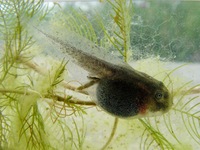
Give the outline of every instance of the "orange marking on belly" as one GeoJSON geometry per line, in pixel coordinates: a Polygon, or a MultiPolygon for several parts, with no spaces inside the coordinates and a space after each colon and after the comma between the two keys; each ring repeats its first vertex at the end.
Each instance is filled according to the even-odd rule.
{"type": "Polygon", "coordinates": [[[139,108],[139,113],[143,115],[147,114],[146,113],[147,107],[145,104],[143,105],[139,108]]]}

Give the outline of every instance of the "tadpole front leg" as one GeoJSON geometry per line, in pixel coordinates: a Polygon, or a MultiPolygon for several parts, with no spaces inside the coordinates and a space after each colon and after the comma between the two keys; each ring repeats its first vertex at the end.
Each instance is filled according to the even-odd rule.
{"type": "Polygon", "coordinates": [[[80,91],[88,88],[92,86],[96,83],[100,81],[100,79],[96,77],[93,77],[89,76],[87,77],[91,80],[88,82],[83,85],[82,85],[77,88],[76,89],[76,90],[80,91]]]}

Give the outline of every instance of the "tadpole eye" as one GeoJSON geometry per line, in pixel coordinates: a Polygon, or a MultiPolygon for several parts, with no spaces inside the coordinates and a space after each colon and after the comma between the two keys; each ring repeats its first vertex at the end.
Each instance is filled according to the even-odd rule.
{"type": "Polygon", "coordinates": [[[164,94],[160,91],[157,91],[155,95],[155,98],[158,100],[162,99],[163,95],[164,94]]]}

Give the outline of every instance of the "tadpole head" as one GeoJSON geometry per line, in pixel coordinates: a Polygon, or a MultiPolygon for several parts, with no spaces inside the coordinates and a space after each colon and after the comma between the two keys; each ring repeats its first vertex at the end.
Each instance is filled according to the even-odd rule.
{"type": "Polygon", "coordinates": [[[139,78],[135,84],[134,80],[133,79],[131,84],[132,84],[138,88],[138,92],[140,96],[139,107],[139,111],[137,117],[145,117],[161,115],[169,111],[173,103],[173,101],[172,97],[170,93],[166,87],[163,82],[159,81],[148,75],[142,72],[139,72],[138,75],[139,78]]]}
{"type": "Polygon", "coordinates": [[[172,105],[172,97],[168,90],[162,82],[160,82],[156,88],[152,92],[151,97],[150,95],[151,99],[150,98],[149,103],[148,110],[147,110],[149,114],[149,116],[153,115],[157,115],[162,114],[168,112],[172,105]]]}

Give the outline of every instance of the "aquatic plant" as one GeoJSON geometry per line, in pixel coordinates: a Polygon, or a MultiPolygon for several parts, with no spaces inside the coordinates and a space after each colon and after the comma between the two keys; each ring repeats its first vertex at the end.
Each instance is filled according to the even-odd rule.
{"type": "Polygon", "coordinates": [[[149,73],[165,83],[171,91],[174,99],[174,104],[170,112],[161,116],[157,116],[149,118],[124,120],[113,117],[99,110],[84,91],[75,91],[76,87],[71,86],[66,68],[68,64],[67,59],[58,59],[50,55],[50,51],[45,54],[44,46],[48,48],[52,46],[45,43],[49,41],[42,40],[44,47],[39,46],[38,42],[33,35],[27,22],[33,23],[38,25],[42,22],[48,22],[47,27],[63,31],[63,28],[69,29],[99,45],[122,57],[125,62],[129,62],[129,57],[135,53],[131,48],[130,37],[130,31],[131,21],[133,14],[133,3],[123,0],[107,1],[105,9],[109,10],[108,20],[104,21],[103,14],[96,12],[96,19],[90,20],[86,12],[71,8],[67,10],[56,4],[52,7],[43,4],[43,1],[10,0],[10,1],[0,1],[0,37],[1,41],[0,58],[0,149],[79,149],[98,149],[121,148],[128,149],[129,145],[137,143],[136,147],[142,149],[191,149],[196,146],[200,146],[199,115],[199,85],[191,86],[191,81],[180,81],[178,77],[172,76],[175,71],[185,66],[181,66],[172,70],[168,69],[164,69],[165,64],[158,59],[151,58],[137,63],[136,69],[146,71],[151,63],[152,69],[149,73]],[[100,31],[94,30],[94,23],[100,31]],[[101,143],[106,143],[103,147],[101,143]],[[55,8],[57,13],[53,12],[55,8]]]}

